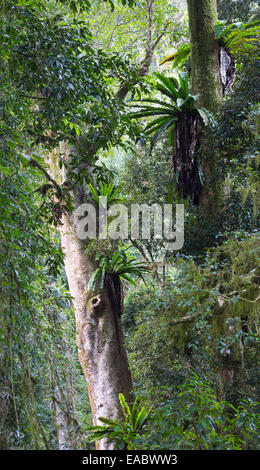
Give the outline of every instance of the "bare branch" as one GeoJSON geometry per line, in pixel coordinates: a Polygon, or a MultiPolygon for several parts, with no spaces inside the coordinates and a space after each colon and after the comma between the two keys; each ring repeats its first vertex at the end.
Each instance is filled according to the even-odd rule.
{"type": "Polygon", "coordinates": [[[158,268],[159,264],[154,261],[153,255],[151,250],[149,246],[146,245],[146,248],[151,258],[151,262],[149,259],[144,250],[142,246],[138,244],[136,240],[130,238],[130,240],[133,246],[138,249],[138,250],[145,260],[149,266],[155,278],[156,278],[159,285],[160,286],[164,285],[163,284],[158,273],[158,268]]]}
{"type": "MultiPolygon", "coordinates": [[[[140,65],[139,69],[136,74],[138,78],[147,75],[150,66],[152,61],[154,51],[159,42],[166,32],[170,23],[170,20],[166,23],[164,28],[160,35],[156,38],[153,43],[153,33],[154,23],[153,19],[154,7],[154,0],[147,0],[148,20],[148,29],[146,45],[145,50],[145,56],[143,60],[140,65]]],[[[115,95],[115,97],[118,99],[124,100],[127,95],[129,91],[129,81],[124,81],[115,95]]]]}
{"type": "Polygon", "coordinates": [[[180,318],[182,319],[172,321],[168,324],[172,325],[170,326],[180,324],[193,321],[193,319],[199,315],[198,313],[191,315],[187,315],[187,316],[180,318]]]}
{"type": "Polygon", "coordinates": [[[152,50],[154,50],[160,41],[162,37],[166,34],[168,27],[169,26],[171,22],[169,21],[168,21],[165,26],[163,31],[162,32],[154,42],[152,46],[152,50]]]}
{"type": "Polygon", "coordinates": [[[130,238],[130,240],[133,246],[138,249],[138,250],[143,257],[147,263],[148,264],[152,263],[151,262],[146,255],[146,254],[142,246],[138,244],[136,240],[130,238]]]}
{"type": "Polygon", "coordinates": [[[23,93],[19,93],[20,96],[31,99],[36,100],[45,100],[48,98],[46,97],[36,96],[28,95],[23,93]]]}

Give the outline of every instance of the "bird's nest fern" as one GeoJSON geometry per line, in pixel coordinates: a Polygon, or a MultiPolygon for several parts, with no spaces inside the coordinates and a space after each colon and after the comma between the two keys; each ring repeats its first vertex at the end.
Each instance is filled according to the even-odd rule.
{"type": "Polygon", "coordinates": [[[152,134],[151,149],[162,136],[166,132],[168,132],[169,145],[173,146],[173,164],[179,191],[184,198],[190,196],[197,205],[202,185],[202,172],[200,166],[198,155],[198,151],[200,146],[200,130],[203,124],[208,125],[210,121],[214,122],[213,115],[204,108],[198,107],[196,102],[199,96],[191,94],[189,90],[189,83],[188,74],[184,73],[180,73],[177,78],[167,77],[159,73],[154,74],[158,79],[155,89],[162,94],[160,99],[149,98],[132,103],[137,110],[131,113],[131,116],[137,118],[153,118],[145,127],[144,131],[147,136],[152,134]]]}
{"type": "MultiPolygon", "coordinates": [[[[215,39],[218,40],[220,46],[230,53],[239,50],[243,44],[248,50],[255,48],[256,41],[259,41],[260,26],[260,22],[256,21],[251,23],[243,23],[239,22],[230,24],[231,25],[226,26],[226,21],[217,21],[215,25],[215,39]]],[[[161,61],[159,65],[162,65],[167,62],[173,61],[173,68],[180,67],[188,60],[191,54],[191,50],[190,43],[181,46],[176,52],[169,55],[161,61]]]]}
{"type": "Polygon", "coordinates": [[[94,271],[89,281],[88,288],[92,290],[101,289],[106,289],[113,311],[119,315],[121,315],[123,311],[123,302],[124,298],[123,294],[122,281],[123,280],[135,285],[134,277],[143,278],[143,274],[149,270],[148,266],[137,260],[127,252],[128,248],[124,249],[120,249],[116,250],[111,258],[104,256],[97,256],[95,261],[98,261],[98,266],[94,271]]]}

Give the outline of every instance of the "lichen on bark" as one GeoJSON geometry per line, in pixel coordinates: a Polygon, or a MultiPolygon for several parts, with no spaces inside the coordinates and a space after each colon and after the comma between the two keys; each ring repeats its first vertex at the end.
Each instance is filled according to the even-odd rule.
{"type": "Polygon", "coordinates": [[[193,92],[199,95],[199,106],[204,107],[210,111],[215,112],[222,97],[222,87],[219,70],[219,46],[218,42],[215,38],[215,25],[217,18],[216,0],[187,0],[188,7],[191,51],[192,81],[193,92]]]}
{"type": "MultiPolygon", "coordinates": [[[[217,13],[216,0],[187,0],[188,8],[191,51],[192,85],[193,93],[199,95],[198,102],[198,106],[206,109],[210,112],[216,114],[223,98],[223,87],[220,74],[220,46],[218,41],[215,37],[215,25],[217,18],[217,13]]],[[[214,159],[212,150],[208,145],[204,130],[202,130],[201,141],[200,159],[203,178],[203,184],[200,195],[199,202],[200,212],[203,217],[210,217],[217,212],[218,196],[218,190],[215,179],[213,177],[214,159]]]]}

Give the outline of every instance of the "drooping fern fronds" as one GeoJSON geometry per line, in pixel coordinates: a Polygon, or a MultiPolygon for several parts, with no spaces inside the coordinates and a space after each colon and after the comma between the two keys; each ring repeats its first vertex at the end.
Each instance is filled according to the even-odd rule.
{"type": "Polygon", "coordinates": [[[91,277],[88,285],[89,289],[94,289],[97,287],[103,288],[105,284],[105,280],[106,276],[110,276],[117,275],[121,281],[123,278],[132,284],[135,285],[134,277],[142,277],[143,273],[147,272],[148,266],[141,262],[137,262],[136,258],[132,257],[126,253],[127,249],[117,249],[111,258],[104,256],[97,256],[95,260],[99,262],[99,265],[94,271],[91,277]]]}
{"type": "MultiPolygon", "coordinates": [[[[227,26],[226,25],[226,21],[217,21],[215,25],[215,38],[223,48],[229,52],[238,51],[242,45],[248,50],[255,48],[256,41],[259,41],[260,29],[260,22],[256,21],[251,23],[233,23],[227,26]]],[[[176,52],[169,55],[158,64],[162,65],[167,62],[173,61],[173,68],[177,67],[181,68],[191,55],[190,43],[181,46],[176,52]]]]}

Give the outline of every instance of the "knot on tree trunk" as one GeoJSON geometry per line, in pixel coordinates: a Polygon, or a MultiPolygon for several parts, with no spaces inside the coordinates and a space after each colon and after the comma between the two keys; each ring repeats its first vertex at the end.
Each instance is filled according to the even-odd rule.
{"type": "Polygon", "coordinates": [[[103,285],[105,292],[101,292],[95,295],[91,292],[86,296],[88,297],[87,304],[87,309],[91,312],[93,316],[101,316],[109,301],[111,308],[115,315],[119,316],[123,313],[124,305],[124,297],[123,288],[121,283],[119,274],[115,273],[106,273],[104,279],[104,285],[103,285]]]}

